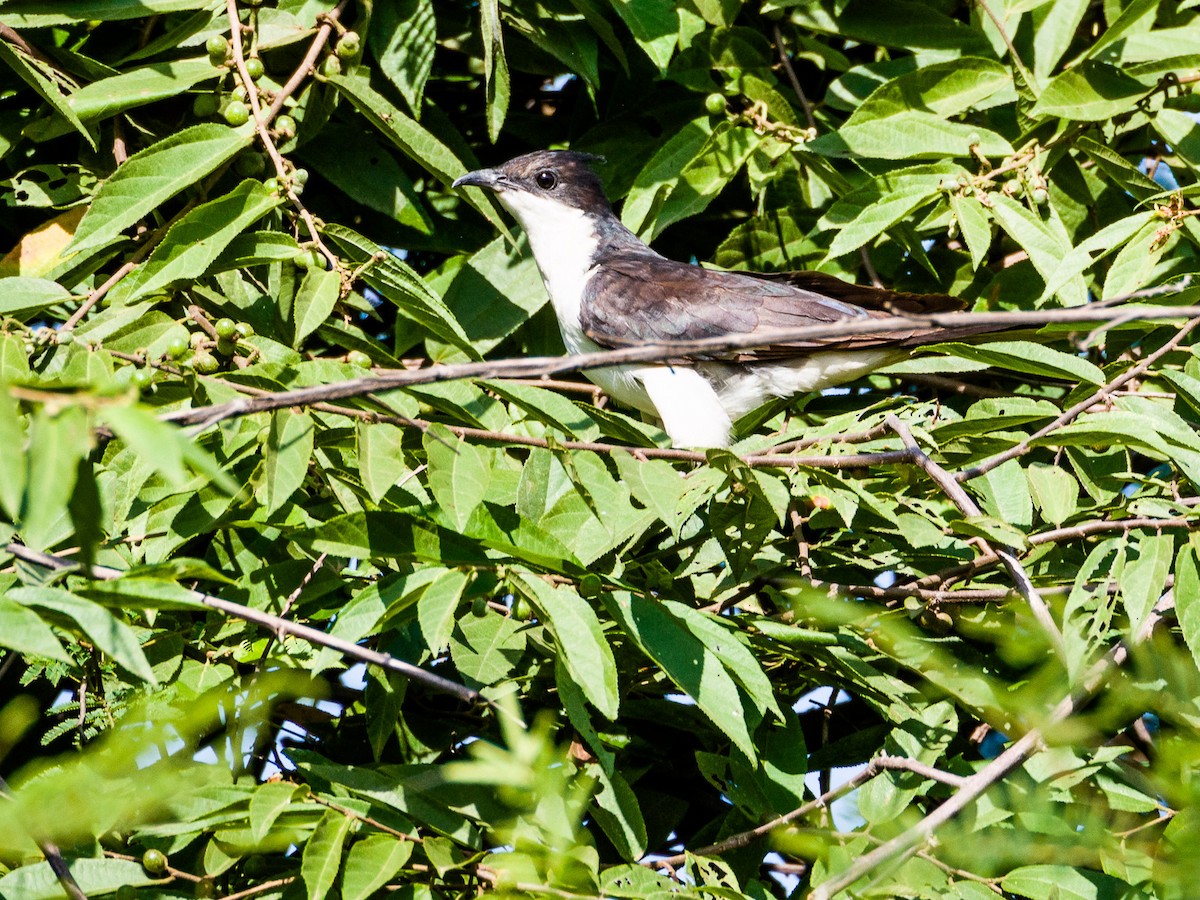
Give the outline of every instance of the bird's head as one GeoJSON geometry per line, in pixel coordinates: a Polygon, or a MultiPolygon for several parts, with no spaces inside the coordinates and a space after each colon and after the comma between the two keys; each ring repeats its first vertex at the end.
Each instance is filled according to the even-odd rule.
{"type": "Polygon", "coordinates": [[[546,150],[530,153],[512,159],[497,167],[469,172],[454,181],[453,187],[475,186],[491,190],[528,232],[533,224],[545,226],[566,214],[583,215],[589,217],[611,215],[611,208],[599,178],[589,165],[601,157],[579,152],[546,150]]]}

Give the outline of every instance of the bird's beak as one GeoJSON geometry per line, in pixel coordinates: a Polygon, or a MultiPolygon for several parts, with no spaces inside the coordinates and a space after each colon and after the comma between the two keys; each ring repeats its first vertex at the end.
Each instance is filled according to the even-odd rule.
{"type": "Polygon", "coordinates": [[[480,169],[461,176],[453,182],[452,187],[457,188],[464,186],[475,186],[492,190],[498,190],[502,177],[500,173],[493,169],[480,169]]]}

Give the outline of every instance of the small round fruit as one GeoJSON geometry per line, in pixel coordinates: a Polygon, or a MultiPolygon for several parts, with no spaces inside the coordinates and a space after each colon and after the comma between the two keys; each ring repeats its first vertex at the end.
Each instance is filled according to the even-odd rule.
{"type": "Polygon", "coordinates": [[[270,192],[275,193],[279,192],[279,183],[276,177],[270,177],[272,178],[265,179],[263,183],[264,188],[270,192]]]}
{"type": "Polygon", "coordinates": [[[219,109],[219,99],[214,93],[204,93],[196,96],[193,102],[193,114],[198,118],[210,118],[216,115],[219,109]]]}
{"type": "Polygon", "coordinates": [[[159,875],[166,871],[168,864],[168,859],[166,855],[157,849],[149,849],[143,854],[142,861],[143,868],[151,875],[159,875]]]}
{"type": "Polygon", "coordinates": [[[523,597],[518,597],[513,604],[511,611],[512,617],[521,621],[529,621],[533,616],[533,611],[527,600],[523,597]]]}
{"type": "Polygon", "coordinates": [[[140,388],[145,388],[150,386],[154,380],[154,373],[152,369],[140,368],[134,371],[131,377],[134,384],[140,388]]]}
{"type": "Polygon", "coordinates": [[[297,125],[295,119],[289,115],[280,115],[275,120],[275,131],[281,138],[288,139],[295,137],[297,130],[297,125]]]}
{"type": "Polygon", "coordinates": [[[236,322],[229,317],[224,317],[217,320],[213,326],[219,338],[230,339],[236,334],[236,322]]]}
{"type": "Polygon", "coordinates": [[[724,96],[715,92],[708,95],[705,100],[705,108],[710,115],[718,115],[725,112],[726,108],[726,102],[724,96]]]}
{"type": "Polygon", "coordinates": [[[61,329],[56,332],[56,342],[61,346],[66,346],[71,344],[74,342],[75,336],[73,331],[68,329],[61,329]]]}
{"type": "Polygon", "coordinates": [[[212,353],[206,350],[200,350],[193,357],[191,363],[193,370],[200,374],[214,374],[220,367],[220,363],[212,353]]]}
{"type": "Polygon", "coordinates": [[[263,154],[253,151],[249,151],[240,155],[237,160],[235,167],[238,174],[248,177],[255,177],[261,175],[266,169],[267,161],[263,154]]]}
{"type": "Polygon", "coordinates": [[[166,351],[167,356],[173,359],[180,359],[188,353],[190,348],[188,339],[181,337],[176,337],[171,339],[167,346],[166,351]]]}
{"type": "Polygon", "coordinates": [[[195,883],[193,896],[199,900],[208,900],[217,896],[217,891],[215,883],[211,877],[206,877],[195,883]]]}
{"type": "Polygon", "coordinates": [[[1046,189],[1041,187],[1037,187],[1031,193],[1031,199],[1036,205],[1040,206],[1045,205],[1048,201],[1048,193],[1046,189]]]}
{"type": "Polygon", "coordinates": [[[132,886],[127,884],[119,886],[114,894],[114,900],[136,900],[136,889],[132,886]]]}
{"type": "Polygon", "coordinates": [[[225,357],[232,356],[236,349],[236,342],[231,338],[219,338],[216,345],[217,353],[225,357]]]}
{"type": "Polygon", "coordinates": [[[200,347],[207,339],[206,335],[201,332],[192,332],[189,337],[189,346],[194,349],[200,347]]]}
{"type": "Polygon", "coordinates": [[[237,335],[239,339],[247,339],[255,334],[253,327],[248,322],[237,322],[235,328],[237,335]]]}
{"type": "Polygon", "coordinates": [[[223,115],[226,122],[230,125],[235,127],[243,125],[249,120],[249,110],[246,104],[239,100],[234,100],[226,105],[223,115]]]}
{"type": "Polygon", "coordinates": [[[363,369],[367,369],[371,368],[372,362],[369,356],[365,353],[359,350],[351,350],[347,355],[346,360],[351,365],[363,369]]]}
{"type": "Polygon", "coordinates": [[[328,55],[323,61],[321,65],[320,74],[326,78],[341,75],[342,69],[340,58],[335,55],[328,55]]]}
{"type": "Polygon", "coordinates": [[[302,185],[306,185],[309,179],[310,175],[309,171],[304,168],[296,168],[292,173],[292,179],[294,184],[302,185]]]}
{"type": "Polygon", "coordinates": [[[358,33],[354,31],[347,31],[341,37],[336,46],[336,53],[339,58],[345,60],[352,59],[359,53],[361,41],[358,33]]]}
{"type": "Polygon", "coordinates": [[[257,81],[265,74],[265,70],[264,65],[261,59],[257,57],[251,57],[246,60],[246,68],[248,73],[252,80],[257,81]]]}
{"type": "Polygon", "coordinates": [[[474,598],[471,611],[474,616],[482,618],[488,614],[488,601],[486,596],[480,595],[474,598]]]}
{"type": "Polygon", "coordinates": [[[229,42],[223,35],[214,35],[206,41],[205,47],[211,62],[215,65],[223,65],[226,61],[229,50],[229,42]]]}

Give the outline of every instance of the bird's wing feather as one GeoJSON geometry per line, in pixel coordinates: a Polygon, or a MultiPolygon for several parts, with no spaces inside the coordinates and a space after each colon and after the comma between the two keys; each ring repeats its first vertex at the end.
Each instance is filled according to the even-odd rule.
{"type": "MultiPolygon", "coordinates": [[[[769,275],[711,270],[666,259],[652,253],[625,252],[601,261],[585,287],[579,322],[587,336],[603,347],[620,347],[652,341],[679,341],[837,323],[851,320],[945,311],[962,308],[961,301],[942,295],[908,294],[852,284],[822,273],[800,272],[769,275]]],[[[962,336],[961,330],[904,328],[873,335],[809,340],[726,354],[743,362],[801,356],[815,349],[861,349],[909,346],[962,336]]]]}

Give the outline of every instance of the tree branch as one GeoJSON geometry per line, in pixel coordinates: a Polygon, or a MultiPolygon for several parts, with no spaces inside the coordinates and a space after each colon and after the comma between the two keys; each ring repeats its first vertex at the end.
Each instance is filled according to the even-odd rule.
{"type": "MultiPolygon", "coordinates": [[[[194,600],[199,604],[266,628],[276,635],[292,635],[310,643],[334,649],[346,656],[396,672],[413,681],[419,682],[436,691],[453,695],[468,703],[476,703],[482,699],[478,692],[457,683],[433,674],[389,654],[376,651],[328,634],[311,627],[291,622],[280,617],[197,591],[190,591],[194,600]]],[[[9,543],[4,551],[23,560],[55,570],[78,570],[92,578],[111,581],[125,574],[109,567],[93,566],[89,571],[75,561],[36,551],[17,543],[9,543]]]]}
{"type": "MultiPolygon", "coordinates": [[[[209,426],[230,418],[279,409],[359,396],[377,391],[457,380],[554,375],[622,364],[670,361],[784,343],[831,341],[838,338],[884,333],[900,328],[953,327],[967,325],[989,326],[1000,330],[1022,326],[1070,323],[1101,323],[1124,317],[1126,311],[1119,308],[1096,311],[1075,307],[1065,309],[990,313],[959,312],[846,321],[833,324],[651,344],[561,357],[535,357],[439,365],[413,370],[401,370],[329,384],[267,394],[252,400],[240,400],[167,414],[163,419],[182,425],[204,423],[209,426]]],[[[1139,319],[1148,320],[1200,317],[1200,307],[1146,307],[1139,311],[1139,319]]]]}

